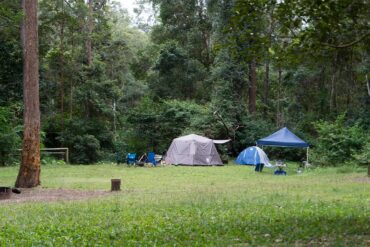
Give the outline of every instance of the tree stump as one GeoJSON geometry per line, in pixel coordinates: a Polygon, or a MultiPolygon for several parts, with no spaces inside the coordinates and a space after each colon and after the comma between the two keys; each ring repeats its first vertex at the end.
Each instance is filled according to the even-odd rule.
{"type": "Polygon", "coordinates": [[[121,189],[120,190],[121,183],[121,179],[111,179],[111,191],[120,191],[121,189]]]}

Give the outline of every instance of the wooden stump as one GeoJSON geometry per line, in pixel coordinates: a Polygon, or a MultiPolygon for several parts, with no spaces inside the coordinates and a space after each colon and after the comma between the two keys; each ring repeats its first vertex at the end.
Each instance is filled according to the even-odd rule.
{"type": "Polygon", "coordinates": [[[120,191],[121,189],[120,190],[121,183],[121,179],[111,179],[111,191],[120,191]]]}
{"type": "Polygon", "coordinates": [[[370,163],[368,166],[368,175],[370,178],[370,163]]]}

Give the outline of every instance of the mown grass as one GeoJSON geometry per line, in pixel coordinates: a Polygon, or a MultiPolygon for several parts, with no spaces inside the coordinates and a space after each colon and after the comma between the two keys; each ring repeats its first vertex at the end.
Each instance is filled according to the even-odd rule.
{"type": "MultiPolygon", "coordinates": [[[[273,171],[265,168],[262,174],[254,172],[252,167],[230,165],[223,167],[178,167],[132,168],[105,164],[88,166],[44,166],[42,172],[42,186],[50,188],[73,188],[85,190],[101,189],[109,191],[111,178],[121,178],[123,191],[106,197],[84,201],[10,204],[0,205],[0,246],[207,246],[252,245],[265,246],[290,245],[366,246],[370,244],[370,183],[365,182],[366,173],[365,168],[347,169],[331,168],[310,170],[298,175],[293,164],[289,165],[288,176],[272,176],[273,171]]],[[[17,167],[0,168],[0,184],[13,184],[17,173],[17,167]]]]}

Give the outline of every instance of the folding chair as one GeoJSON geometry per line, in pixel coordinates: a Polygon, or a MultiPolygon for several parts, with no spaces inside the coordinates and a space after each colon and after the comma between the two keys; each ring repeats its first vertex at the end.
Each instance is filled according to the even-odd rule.
{"type": "Polygon", "coordinates": [[[136,153],[128,153],[126,157],[126,163],[129,165],[136,165],[137,157],[136,153]]]}

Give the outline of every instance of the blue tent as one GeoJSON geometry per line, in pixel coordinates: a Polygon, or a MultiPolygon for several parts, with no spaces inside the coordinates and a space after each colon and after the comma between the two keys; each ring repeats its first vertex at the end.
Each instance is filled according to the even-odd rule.
{"type": "Polygon", "coordinates": [[[307,156],[306,161],[308,164],[308,154],[309,144],[304,141],[291,132],[288,128],[285,127],[266,137],[258,140],[256,143],[261,146],[269,146],[288,147],[307,148],[307,156]]]}
{"type": "Polygon", "coordinates": [[[305,148],[309,147],[309,144],[304,141],[291,132],[288,128],[285,127],[270,135],[264,138],[260,139],[257,141],[257,145],[266,146],[270,146],[289,147],[294,147],[305,148]]]}
{"type": "MultiPolygon", "coordinates": [[[[263,150],[258,147],[254,146],[253,147],[249,147],[243,150],[238,156],[235,162],[238,164],[243,165],[253,165],[257,166],[257,167],[262,164],[268,167],[272,167],[267,156],[263,150]]],[[[262,171],[263,166],[260,166],[261,168],[255,169],[262,171]]]]}

